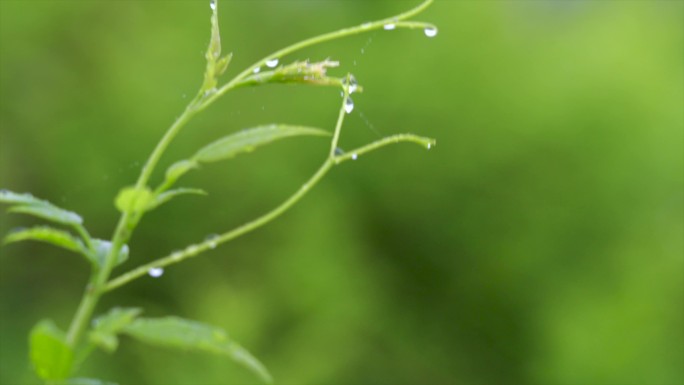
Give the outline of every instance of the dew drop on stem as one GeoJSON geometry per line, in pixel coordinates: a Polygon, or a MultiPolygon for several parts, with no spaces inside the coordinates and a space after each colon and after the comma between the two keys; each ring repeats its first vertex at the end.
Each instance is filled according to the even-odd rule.
{"type": "Polygon", "coordinates": [[[396,28],[396,24],[394,23],[388,23],[383,26],[384,30],[394,30],[396,28]]]}
{"type": "Polygon", "coordinates": [[[257,74],[258,73],[259,73],[261,69],[260,67],[257,67],[253,69],[253,73],[257,74]]]}
{"type": "Polygon", "coordinates": [[[148,271],[149,276],[154,277],[152,278],[157,278],[162,276],[164,272],[164,269],[160,267],[156,267],[154,268],[150,268],[148,271]]]}
{"type": "Polygon", "coordinates": [[[337,147],[336,149],[335,147],[335,152],[334,152],[336,156],[340,156],[344,154],[344,150],[341,148],[337,147]]]}
{"type": "Polygon", "coordinates": [[[209,242],[209,246],[211,249],[215,249],[216,248],[218,244],[218,240],[219,236],[216,234],[211,234],[206,237],[206,241],[209,242]]]}
{"type": "Polygon", "coordinates": [[[426,27],[424,30],[425,35],[428,37],[435,37],[438,33],[438,32],[437,28],[433,27],[426,27]]]}
{"type": "Polygon", "coordinates": [[[216,10],[217,4],[216,0],[210,0],[210,7],[212,10],[216,10]]]}
{"type": "Polygon", "coordinates": [[[270,68],[273,68],[277,66],[279,62],[279,59],[275,58],[271,59],[270,59],[265,62],[266,66],[270,68]]]}
{"type": "Polygon", "coordinates": [[[345,102],[344,108],[347,114],[349,114],[353,111],[354,107],[354,103],[351,97],[347,97],[346,101],[345,102]]]}
{"type": "Polygon", "coordinates": [[[354,153],[353,153],[351,157],[352,160],[357,160],[358,158],[358,154],[354,153]]]}
{"type": "Polygon", "coordinates": [[[352,74],[347,82],[347,80],[345,80],[345,84],[347,85],[349,94],[350,94],[354,93],[357,89],[358,87],[358,83],[354,76],[352,74]]]}

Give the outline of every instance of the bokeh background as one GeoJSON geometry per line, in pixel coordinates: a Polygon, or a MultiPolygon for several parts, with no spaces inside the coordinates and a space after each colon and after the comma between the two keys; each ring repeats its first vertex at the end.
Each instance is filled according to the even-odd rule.
{"type": "MultiPolygon", "coordinates": [[[[365,88],[345,126],[341,147],[351,148],[390,134],[407,131],[438,138],[438,146],[430,151],[404,143],[339,166],[296,207],[266,227],[182,265],[168,268],[162,278],[142,278],[104,298],[100,313],[114,305],[143,307],[150,317],[175,314],[224,327],[268,366],[281,384],[682,384],[684,373],[684,2],[672,1],[438,1],[418,19],[437,23],[440,35],[431,39],[418,30],[380,31],[318,46],[287,57],[282,61],[336,59],[343,63],[333,74],[353,73],[365,88]]],[[[112,201],[120,187],[132,183],[151,148],[200,85],[209,30],[209,1],[74,1],[0,0],[0,187],[29,192],[82,214],[95,237],[109,238],[118,217],[112,201]]],[[[324,138],[287,140],[231,161],[208,166],[184,178],[184,185],[206,188],[209,197],[183,197],[147,216],[132,241],[132,257],[117,273],[260,215],[286,198],[319,166],[328,148],[324,138]]],[[[66,329],[80,296],[89,269],[79,258],[42,244],[25,243],[0,247],[0,384],[37,384],[27,359],[27,333],[40,318],[50,317],[66,329]]],[[[418,1],[221,1],[220,12],[224,52],[235,52],[228,76],[280,47],[313,35],[398,13],[415,5],[418,1]]],[[[161,169],[228,132],[272,121],[333,128],[339,106],[339,92],[333,89],[275,85],[230,93],[191,123],[167,152],[161,169]]],[[[97,352],[80,373],[126,384],[243,384],[257,382],[250,374],[223,358],[148,347],[126,338],[114,356],[97,352]]],[[[0,232],[34,223],[33,219],[1,213],[0,232]]]]}

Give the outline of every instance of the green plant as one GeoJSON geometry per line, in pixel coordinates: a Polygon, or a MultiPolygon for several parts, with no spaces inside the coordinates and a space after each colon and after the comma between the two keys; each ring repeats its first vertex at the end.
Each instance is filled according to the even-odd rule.
{"type": "Polygon", "coordinates": [[[219,328],[177,317],[149,318],[140,317],[142,310],[135,308],[114,308],[93,319],[95,308],[103,295],[147,274],[159,274],[162,268],[196,256],[264,225],[288,210],[318,183],[334,166],[389,144],[401,142],[413,142],[428,148],[435,144],[435,140],[410,134],[393,135],[347,152],[340,151],[338,145],[345,116],[354,109],[350,94],[363,91],[351,74],[341,77],[328,76],[327,69],[339,66],[337,62],[326,60],[318,62],[298,61],[278,66],[279,62],[287,55],[309,46],[355,34],[380,29],[421,28],[429,38],[436,34],[437,28],[429,23],[406,21],[430,5],[433,0],[428,0],[412,10],[393,17],[340,30],[305,40],[268,55],[219,87],[219,79],[230,63],[232,53],[222,57],[218,19],[218,3],[211,0],[211,38],[206,54],[207,63],[202,86],[183,112],[166,132],[150,155],[135,184],[121,190],[115,200],[115,206],[122,214],[111,240],[94,239],[87,231],[80,216],[26,193],[21,194],[5,190],[0,191],[0,202],[10,205],[8,212],[31,215],[63,227],[39,226],[12,232],[4,238],[5,243],[29,240],[46,242],[81,255],[91,264],[91,274],[80,304],[66,333],[49,320],[41,320],[30,333],[30,358],[39,377],[49,384],[105,384],[99,380],[72,377],[95,347],[111,353],[118,348],[118,336],[123,334],[151,344],[222,354],[251,370],[265,382],[271,382],[271,377],[263,365],[219,328]],[[330,150],[320,168],[291,196],[271,211],[235,229],[205,240],[111,278],[112,270],[127,261],[129,253],[127,243],[144,214],[183,194],[206,194],[203,190],[192,188],[173,188],[183,175],[203,164],[225,160],[283,138],[304,135],[330,136],[330,150]],[[269,83],[299,83],[342,88],[342,103],[333,133],[317,128],[280,124],[269,124],[244,130],[221,138],[198,150],[193,156],[175,163],[167,169],[163,181],[155,188],[149,187],[152,174],[166,149],[182,128],[196,115],[226,93],[239,88],[269,83]]]}

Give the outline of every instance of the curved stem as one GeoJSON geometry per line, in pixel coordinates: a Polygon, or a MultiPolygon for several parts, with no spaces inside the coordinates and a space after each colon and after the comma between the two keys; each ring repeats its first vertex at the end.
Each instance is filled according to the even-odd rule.
{"type": "Polygon", "coordinates": [[[150,269],[163,267],[183,261],[187,259],[198,255],[203,252],[214,248],[218,245],[229,241],[254,230],[272,221],[293,206],[321,180],[334,164],[333,158],[327,158],[326,160],[313,176],[305,183],[292,195],[288,199],[272,210],[256,219],[223,234],[215,238],[209,239],[197,244],[190,245],[183,250],[176,252],[147,264],[138,267],[108,282],[103,288],[103,292],[107,292],[115,289],[147,274],[150,269]]]}
{"type": "MultiPolygon", "coordinates": [[[[216,244],[226,242],[261,226],[276,218],[296,203],[336,164],[348,159],[347,155],[336,157],[334,154],[344,115],[344,103],[337,124],[334,138],[331,144],[331,153],[324,163],[308,182],[278,207],[257,219],[224,234],[217,239],[209,240],[199,244],[190,246],[180,253],[171,255],[133,270],[107,283],[122,246],[127,242],[141,216],[126,212],[122,214],[112,238],[112,247],[101,269],[93,273],[68,331],[67,340],[70,346],[75,347],[86,330],[90,319],[100,297],[104,293],[122,285],[147,273],[149,268],[165,266],[194,256],[216,244]]],[[[169,128],[148,158],[135,184],[137,188],[146,187],[153,172],[166,149],[184,126],[199,112],[206,108],[224,94],[238,86],[255,68],[260,67],[269,59],[281,57],[310,46],[351,35],[384,28],[385,24],[393,24],[397,27],[406,28],[432,27],[431,24],[416,22],[400,22],[421,12],[431,4],[434,0],[426,0],[418,6],[404,13],[381,20],[335,31],[304,40],[270,54],[243,71],[218,90],[211,92],[202,87],[197,95],[169,128]]],[[[349,97],[346,93],[344,101],[349,97]]]]}

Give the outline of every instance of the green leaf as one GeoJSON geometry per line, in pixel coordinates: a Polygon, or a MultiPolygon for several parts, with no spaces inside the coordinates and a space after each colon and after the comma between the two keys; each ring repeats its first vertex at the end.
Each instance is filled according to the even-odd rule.
{"type": "Polygon", "coordinates": [[[124,328],[123,332],[137,339],[150,344],[188,350],[197,350],[217,354],[226,355],[259,376],[265,383],[272,383],[272,378],[263,365],[248,352],[237,344],[229,340],[228,334],[223,329],[197,322],[175,317],[165,317],[163,318],[139,318],[124,328]]]}
{"type": "Polygon", "coordinates": [[[176,189],[170,190],[162,193],[156,196],[155,200],[151,203],[149,209],[155,208],[167,202],[176,196],[188,194],[207,195],[207,194],[204,190],[193,188],[178,188],[176,189]]]}
{"type": "MultiPolygon", "coordinates": [[[[107,257],[111,251],[112,243],[109,241],[97,239],[93,239],[92,241],[95,251],[95,255],[90,254],[89,257],[91,261],[95,266],[100,267],[104,266],[107,257]]],[[[115,266],[117,266],[123,263],[128,259],[129,255],[129,246],[124,244],[121,249],[118,256],[115,266]]]]}
{"type": "Polygon", "coordinates": [[[200,162],[214,162],[231,158],[240,153],[249,152],[262,145],[284,138],[294,136],[304,135],[327,136],[331,134],[326,131],[315,128],[300,126],[272,124],[248,129],[219,139],[201,149],[194,155],[193,160],[200,162]]]}
{"type": "Polygon", "coordinates": [[[5,244],[22,241],[29,240],[39,241],[49,243],[84,255],[88,253],[88,252],[83,243],[68,232],[44,226],[40,226],[27,229],[19,230],[8,234],[4,239],[5,244]]]}
{"type": "Polygon", "coordinates": [[[110,353],[114,352],[118,346],[118,341],[117,334],[125,327],[131,323],[143,310],[136,308],[117,308],[110,309],[108,313],[97,318],[93,322],[93,329],[89,336],[91,342],[106,351],[110,353]]]}
{"type": "Polygon", "coordinates": [[[67,344],[64,333],[50,320],[43,320],[36,325],[32,330],[30,336],[30,357],[36,372],[41,379],[48,380],[61,380],[66,378],[70,375],[73,363],[73,352],[67,344]]]}
{"type": "Polygon", "coordinates": [[[116,385],[118,384],[102,380],[89,378],[73,378],[60,382],[56,385],[116,385]]]}
{"type": "Polygon", "coordinates": [[[191,160],[182,160],[173,164],[167,169],[166,174],[166,179],[169,186],[176,182],[180,177],[192,169],[199,167],[196,162],[191,160]]]}
{"type": "Polygon", "coordinates": [[[133,187],[126,187],[120,191],[115,200],[115,204],[118,210],[122,212],[142,212],[146,210],[154,198],[152,191],[146,187],[139,188],[133,187]]]}
{"type": "Polygon", "coordinates": [[[45,200],[41,200],[28,193],[19,194],[8,190],[0,190],[0,203],[7,203],[13,206],[7,212],[21,213],[31,215],[51,221],[67,225],[79,225],[83,223],[82,219],[78,214],[58,207],[45,200]]]}

